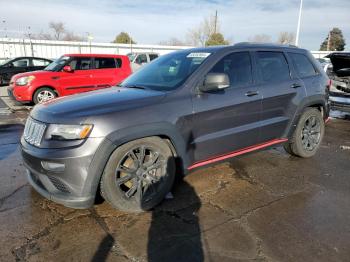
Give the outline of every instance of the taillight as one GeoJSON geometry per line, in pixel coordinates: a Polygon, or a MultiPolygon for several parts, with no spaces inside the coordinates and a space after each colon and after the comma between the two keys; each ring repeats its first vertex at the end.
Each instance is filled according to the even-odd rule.
{"type": "Polygon", "coordinates": [[[327,85],[327,88],[329,91],[332,84],[332,80],[330,79],[329,78],[327,85]]]}

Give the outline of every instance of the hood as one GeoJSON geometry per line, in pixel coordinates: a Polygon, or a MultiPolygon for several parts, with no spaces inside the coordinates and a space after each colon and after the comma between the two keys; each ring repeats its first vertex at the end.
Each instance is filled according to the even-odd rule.
{"type": "Polygon", "coordinates": [[[350,76],[350,53],[342,52],[344,53],[332,53],[325,57],[331,58],[330,59],[331,61],[333,66],[333,70],[336,75],[340,77],[345,76],[350,76]]]}
{"type": "Polygon", "coordinates": [[[46,75],[50,75],[50,76],[55,72],[40,70],[38,71],[33,71],[22,73],[21,73],[14,75],[12,79],[15,80],[16,80],[21,77],[24,77],[32,75],[40,77],[41,76],[46,75]]]}
{"type": "Polygon", "coordinates": [[[120,88],[114,87],[106,89],[94,91],[80,94],[57,98],[42,104],[36,105],[31,112],[31,116],[36,119],[48,123],[70,123],[83,122],[87,117],[91,117],[99,115],[103,115],[116,112],[139,107],[155,103],[162,99],[166,93],[158,91],[127,88],[120,88]]]}

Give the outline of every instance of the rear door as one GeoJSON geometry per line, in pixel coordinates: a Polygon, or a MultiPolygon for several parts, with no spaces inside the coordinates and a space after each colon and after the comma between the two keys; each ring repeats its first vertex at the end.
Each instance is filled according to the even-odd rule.
{"type": "Polygon", "coordinates": [[[68,63],[74,71],[72,72],[62,72],[60,78],[56,80],[59,82],[60,91],[61,95],[67,95],[84,92],[90,91],[95,89],[95,85],[93,79],[92,59],[89,57],[73,57],[68,63]]]}
{"type": "Polygon", "coordinates": [[[122,64],[122,60],[120,58],[106,57],[98,57],[94,58],[93,63],[94,69],[92,75],[93,75],[92,80],[97,89],[106,88],[110,87],[119,83],[123,80],[123,76],[121,68],[122,64]]]}
{"type": "Polygon", "coordinates": [[[299,101],[306,96],[304,85],[302,81],[291,73],[291,61],[289,61],[285,53],[281,51],[259,51],[254,52],[259,78],[259,88],[262,95],[261,130],[259,141],[261,143],[285,137],[288,126],[293,118],[297,109],[299,101]]]}
{"type": "Polygon", "coordinates": [[[317,94],[319,89],[323,86],[322,77],[322,76],[315,66],[313,64],[310,59],[306,54],[299,53],[287,52],[288,55],[293,64],[296,71],[297,76],[301,79],[305,86],[307,93],[309,89],[309,94],[317,94]]]}
{"type": "Polygon", "coordinates": [[[208,93],[203,93],[199,95],[194,95],[193,99],[194,113],[191,148],[195,161],[201,161],[210,158],[230,153],[239,149],[254,145],[257,143],[259,135],[259,120],[261,109],[261,95],[256,84],[254,83],[252,61],[250,53],[246,51],[230,53],[226,55],[218,62],[213,67],[208,73],[225,73],[229,76],[230,82],[230,87],[220,91],[208,93]]]}

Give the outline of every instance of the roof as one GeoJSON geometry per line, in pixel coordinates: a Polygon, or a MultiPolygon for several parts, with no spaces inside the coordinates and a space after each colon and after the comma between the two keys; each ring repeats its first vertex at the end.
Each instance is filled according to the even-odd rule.
{"type": "Polygon", "coordinates": [[[52,61],[52,59],[45,58],[41,57],[27,56],[21,56],[17,57],[11,58],[11,60],[20,59],[40,59],[52,61]]]}
{"type": "Polygon", "coordinates": [[[75,56],[84,57],[106,57],[115,58],[126,57],[125,55],[111,54],[63,54],[66,56],[70,56],[77,57],[75,56]]]}
{"type": "Polygon", "coordinates": [[[293,45],[287,45],[268,43],[260,43],[246,42],[242,42],[233,45],[217,46],[202,47],[187,49],[179,50],[178,52],[184,51],[203,52],[207,52],[214,53],[220,50],[227,49],[233,49],[231,50],[238,49],[254,48],[258,49],[260,48],[263,49],[283,49],[302,50],[306,50],[293,45]]]}

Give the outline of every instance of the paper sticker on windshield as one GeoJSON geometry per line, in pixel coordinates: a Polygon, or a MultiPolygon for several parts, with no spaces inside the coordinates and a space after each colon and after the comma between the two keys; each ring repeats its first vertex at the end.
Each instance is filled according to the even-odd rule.
{"type": "Polygon", "coordinates": [[[208,57],[211,53],[195,52],[193,53],[191,53],[187,55],[187,58],[204,58],[208,57]]]}

